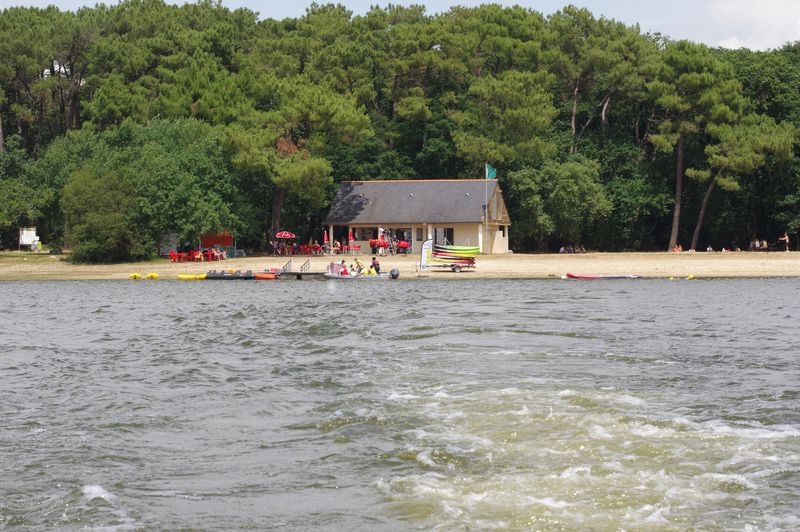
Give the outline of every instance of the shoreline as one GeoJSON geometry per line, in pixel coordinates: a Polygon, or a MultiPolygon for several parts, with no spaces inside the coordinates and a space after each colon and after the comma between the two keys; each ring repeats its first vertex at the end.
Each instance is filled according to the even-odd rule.
{"type": "MultiPolygon", "coordinates": [[[[418,254],[380,257],[383,272],[396,268],[400,271],[400,280],[423,278],[462,280],[475,279],[547,279],[560,278],[569,273],[581,275],[635,275],[645,278],[737,278],[800,277],[800,252],[686,252],[680,253],[658,252],[637,252],[579,254],[519,254],[478,256],[475,269],[456,273],[442,267],[418,273],[419,258],[418,254]]],[[[177,280],[178,274],[201,274],[213,269],[222,270],[263,271],[270,268],[282,268],[291,257],[296,272],[307,259],[311,261],[311,271],[324,271],[329,263],[344,258],[349,265],[358,256],[298,256],[292,257],[260,256],[232,259],[218,262],[172,263],[166,258],[144,262],[95,265],[70,264],[61,256],[23,252],[1,252],[0,257],[0,281],[39,280],[129,280],[130,273],[157,273],[160,280],[177,280]]],[[[372,255],[360,255],[361,261],[370,262],[372,255]]]]}

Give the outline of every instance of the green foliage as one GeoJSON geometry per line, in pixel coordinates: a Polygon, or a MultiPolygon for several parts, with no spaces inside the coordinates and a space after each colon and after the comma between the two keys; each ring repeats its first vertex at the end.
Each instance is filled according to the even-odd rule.
{"type": "Polygon", "coordinates": [[[161,120],[142,127],[126,120],[118,130],[101,134],[90,134],[87,142],[95,143],[91,153],[69,177],[61,204],[71,231],[70,242],[79,252],[76,260],[92,261],[129,260],[154,256],[159,238],[168,233],[176,233],[181,241],[196,241],[200,234],[239,229],[232,202],[237,188],[228,167],[222,139],[210,126],[193,120],[169,121],[161,120]],[[113,236],[118,235],[122,242],[109,250],[110,258],[100,258],[113,236]],[[99,229],[104,222],[110,225],[108,229],[99,229]],[[92,213],[92,205],[97,205],[98,213],[92,213]],[[106,179],[110,181],[108,188],[103,186],[106,179]]]}
{"type": "Polygon", "coordinates": [[[733,123],[744,109],[745,101],[741,93],[741,84],[734,77],[733,69],[728,65],[716,59],[708,48],[686,41],[679,41],[669,45],[663,56],[661,68],[655,80],[648,84],[648,88],[656,104],[665,111],[665,118],[659,128],[659,134],[650,136],[653,143],[661,151],[671,151],[680,136],[687,136],[704,132],[707,125],[733,123]]]}
{"type": "Polygon", "coordinates": [[[476,80],[470,87],[464,109],[451,111],[451,117],[457,128],[453,132],[453,140],[459,155],[474,166],[481,166],[485,160],[500,163],[507,161],[532,162],[540,160],[549,154],[550,148],[541,135],[546,130],[555,114],[551,95],[544,89],[550,78],[546,73],[529,73],[506,71],[499,78],[489,77],[476,80]]]}
{"type": "Polygon", "coordinates": [[[792,155],[792,149],[796,140],[796,129],[790,124],[776,124],[771,118],[758,115],[749,115],[736,125],[724,124],[709,126],[709,132],[718,142],[706,145],[707,167],[702,169],[688,169],[686,175],[705,182],[713,176],[719,186],[725,190],[736,190],[740,188],[738,177],[751,174],[764,165],[770,155],[777,161],[787,161],[792,155]]]}
{"type": "Polygon", "coordinates": [[[152,253],[151,249],[155,244],[135,223],[135,191],[133,185],[114,172],[98,175],[88,168],[75,174],[65,188],[62,202],[68,219],[71,223],[72,253],[70,258],[75,262],[115,262],[148,258],[152,253]]]}
{"type": "Polygon", "coordinates": [[[21,145],[23,140],[15,134],[7,140],[5,150],[0,152],[0,246],[14,247],[18,227],[33,225],[42,215],[46,198],[41,191],[34,187],[29,179],[31,163],[28,155],[21,145]]]}
{"type": "Polygon", "coordinates": [[[589,226],[606,218],[612,212],[612,205],[599,181],[599,163],[574,155],[564,162],[547,161],[539,168],[527,167],[509,174],[509,194],[518,206],[512,217],[518,221],[515,228],[516,238],[532,238],[541,245],[545,245],[552,239],[574,243],[580,242],[589,226]]]}

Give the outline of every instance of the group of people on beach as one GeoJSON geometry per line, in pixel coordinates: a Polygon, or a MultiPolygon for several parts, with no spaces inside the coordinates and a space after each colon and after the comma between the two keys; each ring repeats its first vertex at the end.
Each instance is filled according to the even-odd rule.
{"type": "Polygon", "coordinates": [[[767,250],[769,247],[768,241],[764,240],[754,239],[750,242],[748,250],[752,251],[767,250]]]}
{"type": "Polygon", "coordinates": [[[351,263],[349,269],[348,268],[344,259],[341,260],[339,270],[339,275],[344,276],[375,275],[380,274],[381,267],[379,262],[376,257],[372,257],[372,261],[368,267],[358,258],[355,259],[355,264],[351,263]]]}
{"type": "MultiPolygon", "coordinates": [[[[776,250],[775,248],[771,248],[767,240],[755,238],[751,240],[748,249],[750,251],[769,251],[776,250]]],[[[785,232],[777,239],[785,252],[789,252],[790,238],[787,232],[785,232]]],[[[722,252],[729,252],[733,251],[738,252],[742,251],[739,247],[735,245],[731,247],[723,247],[719,250],[722,252]]],[[[672,252],[678,253],[683,251],[681,244],[675,244],[672,249],[672,252]]],[[[712,252],[716,250],[709,244],[706,249],[707,252],[712,252]]],[[[688,251],[695,251],[693,248],[688,251]]]]}
{"type": "Polygon", "coordinates": [[[559,254],[575,254],[586,253],[585,248],[581,245],[574,247],[570,245],[568,246],[563,246],[559,248],[559,254]]]}

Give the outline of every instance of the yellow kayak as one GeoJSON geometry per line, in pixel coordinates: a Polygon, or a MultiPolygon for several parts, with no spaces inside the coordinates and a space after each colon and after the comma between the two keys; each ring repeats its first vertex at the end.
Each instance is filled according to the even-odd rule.
{"type": "Polygon", "coordinates": [[[198,275],[192,274],[179,274],[178,277],[179,280],[204,280],[206,276],[203,274],[198,275]]]}

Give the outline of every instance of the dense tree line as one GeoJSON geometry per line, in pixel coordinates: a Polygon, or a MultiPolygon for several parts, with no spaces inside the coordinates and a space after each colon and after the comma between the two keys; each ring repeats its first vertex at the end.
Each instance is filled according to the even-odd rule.
{"type": "Polygon", "coordinates": [[[602,250],[664,250],[678,242],[687,247],[744,245],[753,237],[775,240],[782,231],[800,232],[800,162],[793,152],[800,118],[800,42],[767,52],[713,49],[687,41],[675,41],[569,6],[547,17],[530,9],[487,5],[428,16],[423,7],[375,7],[360,17],[340,5],[312,5],[302,18],[275,20],[244,9],[230,10],[211,0],[176,7],[157,0],[134,0],[64,13],[56,8],[12,8],[0,11],[0,244],[13,247],[17,226],[36,225],[45,242],[58,246],[68,240],[78,260],[120,260],[151,257],[161,234],[174,231],[183,241],[209,231],[231,230],[247,248],[264,249],[271,233],[287,227],[305,238],[313,236],[340,180],[480,178],[486,161],[497,168],[512,216],[512,247],[519,251],[552,249],[568,242],[602,250]]]}

